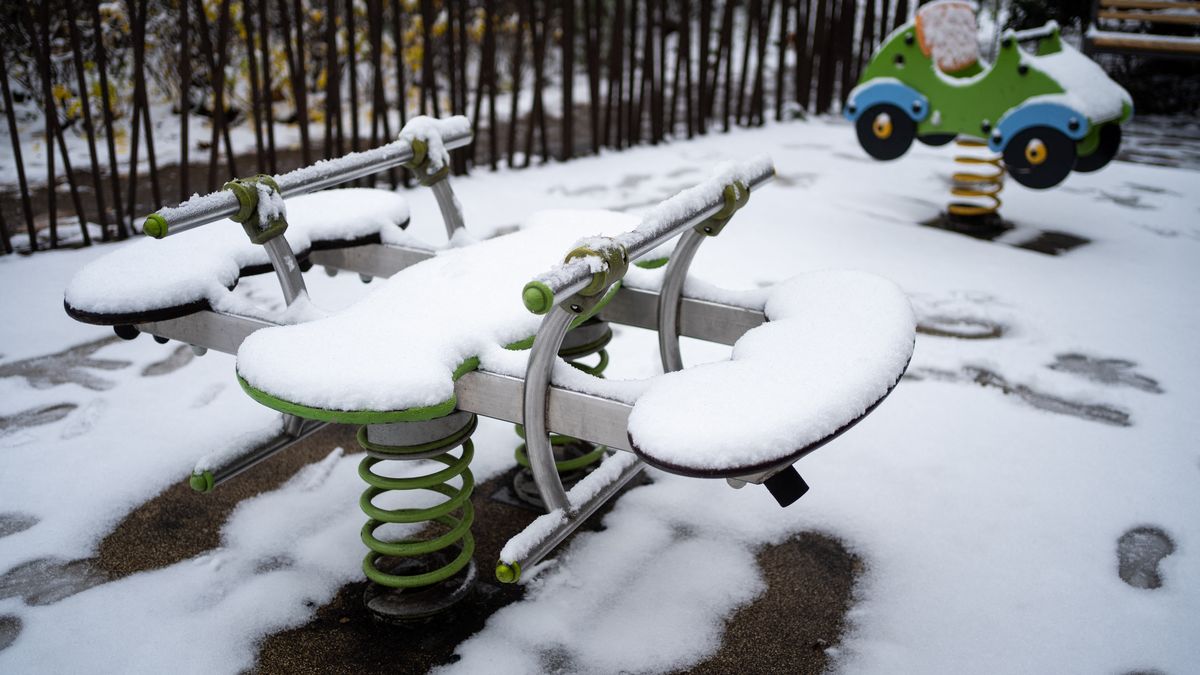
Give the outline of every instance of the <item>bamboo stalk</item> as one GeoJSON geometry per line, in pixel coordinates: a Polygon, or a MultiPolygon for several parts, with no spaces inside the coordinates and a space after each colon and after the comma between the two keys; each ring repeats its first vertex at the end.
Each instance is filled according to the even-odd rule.
{"type": "MultiPolygon", "coordinates": [[[[0,49],[0,93],[2,93],[5,111],[13,153],[13,158],[17,173],[23,213],[25,219],[27,232],[32,248],[36,251],[36,233],[28,184],[25,172],[19,136],[9,82],[9,73],[2,49],[0,49]]],[[[114,174],[114,183],[116,179],[114,174]]]]}
{"type": "MultiPolygon", "coordinates": [[[[73,54],[73,59],[81,104],[84,126],[87,138],[93,190],[98,210],[98,222],[101,227],[102,239],[109,239],[105,220],[107,211],[102,186],[98,154],[96,149],[94,125],[90,107],[90,100],[82,55],[82,42],[77,22],[68,20],[69,31],[73,54]]],[[[90,235],[87,235],[85,226],[85,237],[90,242],[90,235]]]]}
{"type": "Polygon", "coordinates": [[[563,98],[563,116],[561,122],[561,148],[560,161],[568,161],[574,155],[574,70],[575,24],[575,0],[565,0],[561,3],[562,21],[561,61],[563,98]]]}
{"type": "MultiPolygon", "coordinates": [[[[123,216],[120,186],[120,177],[118,168],[111,100],[107,74],[107,51],[104,44],[101,16],[99,10],[100,0],[92,0],[91,5],[94,34],[94,47],[96,55],[101,87],[102,110],[106,131],[106,141],[109,163],[111,187],[114,199],[113,206],[118,238],[122,239],[130,235],[123,216]]],[[[130,204],[129,212],[132,219],[133,208],[130,204]]]]}
{"type": "MultiPolygon", "coordinates": [[[[179,0],[179,17],[180,42],[179,60],[180,82],[180,152],[178,197],[180,202],[186,200],[188,196],[190,166],[189,161],[189,130],[191,67],[188,0],[179,0]]],[[[252,47],[248,50],[252,53],[252,47]]]]}
{"type": "Polygon", "coordinates": [[[257,59],[255,53],[253,15],[251,0],[243,0],[243,12],[242,16],[245,36],[246,51],[248,62],[249,79],[251,88],[251,109],[254,127],[257,171],[262,174],[266,171],[264,141],[261,122],[260,91],[258,76],[257,59]]]}
{"type": "Polygon", "coordinates": [[[265,125],[268,148],[268,156],[271,174],[278,174],[274,126],[274,92],[270,66],[270,56],[269,45],[270,41],[269,22],[269,0],[260,0],[258,7],[259,13],[259,25],[261,32],[259,45],[262,71],[263,102],[265,117],[265,125]]]}

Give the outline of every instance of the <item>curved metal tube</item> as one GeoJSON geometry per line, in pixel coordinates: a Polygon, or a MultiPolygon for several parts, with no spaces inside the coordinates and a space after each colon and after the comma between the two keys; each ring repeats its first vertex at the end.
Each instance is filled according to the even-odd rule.
{"type": "Polygon", "coordinates": [[[683,369],[679,340],[679,325],[678,318],[683,286],[689,268],[700,245],[707,236],[691,228],[683,233],[672,252],[664,276],[657,306],[658,339],[662,364],[665,372],[673,372],[683,369]]]}
{"type": "Polygon", "coordinates": [[[280,283],[286,303],[289,307],[302,294],[306,294],[306,287],[298,261],[291,247],[283,236],[277,236],[263,244],[273,268],[280,283]]]}
{"type": "Polygon", "coordinates": [[[445,224],[448,238],[452,238],[456,231],[466,227],[460,205],[447,179],[443,178],[431,186],[445,224]]]}
{"type": "MultiPolygon", "coordinates": [[[[715,193],[712,198],[703,205],[685,209],[667,224],[648,228],[644,227],[645,221],[633,230],[617,237],[618,243],[624,245],[630,261],[636,261],[659,245],[702,222],[719,212],[724,205],[724,196],[715,193]]],[[[557,300],[573,296],[592,282],[592,272],[590,265],[585,259],[577,258],[561,264],[552,271],[536,276],[534,280],[543,284],[557,300]]],[[[766,167],[747,180],[746,186],[752,191],[774,178],[774,167],[766,167]]]]}
{"type": "Polygon", "coordinates": [[[523,417],[528,455],[536,484],[547,509],[551,511],[557,509],[569,510],[569,502],[556,468],[547,425],[547,403],[551,373],[558,356],[558,352],[574,315],[560,305],[556,305],[545,317],[535,336],[526,372],[523,394],[523,417]]]}

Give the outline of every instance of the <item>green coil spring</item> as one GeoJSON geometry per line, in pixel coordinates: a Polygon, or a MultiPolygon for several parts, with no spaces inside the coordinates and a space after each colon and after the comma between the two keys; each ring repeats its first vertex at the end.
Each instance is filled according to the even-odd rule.
{"type": "Polygon", "coordinates": [[[470,499],[474,486],[474,477],[469,467],[474,451],[470,437],[477,424],[476,415],[470,415],[466,425],[447,437],[420,445],[406,446],[381,445],[367,440],[366,427],[359,428],[358,442],[369,453],[359,464],[359,475],[369,485],[360,498],[360,507],[369,519],[361,530],[361,538],[369,550],[363,562],[363,571],[369,579],[383,586],[404,589],[426,587],[450,578],[470,564],[476,544],[470,530],[474,517],[474,509],[470,499]],[[392,574],[378,569],[381,558],[411,558],[434,554],[457,544],[461,550],[454,559],[438,568],[418,574],[392,574]],[[437,505],[425,508],[383,509],[373,501],[388,491],[424,490],[438,493],[448,498],[437,505]],[[394,541],[386,541],[375,536],[376,529],[391,523],[437,523],[447,528],[444,533],[425,540],[417,537],[394,541]],[[444,469],[422,476],[398,478],[383,476],[372,469],[382,461],[412,461],[428,459],[447,465],[444,469]],[[462,477],[458,488],[449,483],[456,477],[462,477]],[[457,458],[450,452],[459,446],[463,449],[457,458]]]}
{"type": "MultiPolygon", "coordinates": [[[[605,348],[613,336],[611,329],[606,326],[600,326],[601,322],[593,318],[583,324],[580,328],[594,327],[603,329],[595,339],[584,343],[565,346],[559,351],[559,355],[575,368],[596,377],[602,377],[609,364],[609,355],[605,348]],[[598,356],[598,362],[594,365],[586,365],[578,360],[594,354],[598,356]]],[[[565,457],[555,462],[556,468],[560,475],[567,474],[587,468],[601,461],[608,449],[604,446],[595,446],[590,450],[572,457],[565,457]]],[[[571,437],[557,434],[551,434],[551,444],[557,450],[566,450],[584,442],[571,437]]],[[[519,466],[526,469],[531,467],[527,452],[527,445],[523,443],[516,448],[514,455],[519,466]]],[[[518,436],[525,438],[523,426],[515,425],[518,436]]],[[[561,456],[563,452],[554,453],[561,456]]]]}

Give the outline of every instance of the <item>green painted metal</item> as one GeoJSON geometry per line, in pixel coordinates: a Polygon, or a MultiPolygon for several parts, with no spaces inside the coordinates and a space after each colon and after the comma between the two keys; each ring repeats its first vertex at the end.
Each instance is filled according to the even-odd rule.
{"type": "Polygon", "coordinates": [[[522,292],[522,300],[525,307],[532,313],[539,315],[548,313],[554,305],[554,293],[550,288],[540,281],[530,281],[524,288],[522,292]]]}
{"type": "Polygon", "coordinates": [[[422,186],[428,187],[444,179],[451,172],[448,164],[435,171],[430,171],[430,160],[427,143],[421,139],[413,139],[411,145],[413,152],[413,158],[403,165],[412,171],[422,186]]]}
{"type": "Polygon", "coordinates": [[[497,563],[495,573],[497,580],[506,584],[516,583],[520,579],[521,570],[520,566],[517,562],[507,563],[501,561],[497,563]]]}
{"type": "Polygon", "coordinates": [[[722,194],[724,204],[718,212],[703,222],[696,225],[694,229],[699,233],[711,237],[718,236],[731,219],[735,213],[747,204],[750,197],[749,187],[743,181],[735,181],[724,188],[722,194]]]}
{"type": "Polygon", "coordinates": [[[284,234],[288,226],[285,216],[278,215],[271,218],[265,226],[260,222],[258,213],[259,195],[258,184],[267,185],[277,196],[279,192],[278,185],[271,176],[260,174],[252,177],[235,179],[226,183],[223,188],[232,191],[239,203],[239,211],[230,218],[241,225],[252,243],[260,245],[284,234]]]}
{"type": "Polygon", "coordinates": [[[1003,41],[995,63],[985,71],[981,69],[973,76],[957,77],[946,75],[938,69],[931,58],[923,53],[917,41],[915,23],[909,22],[893,32],[878,49],[861,76],[859,84],[881,77],[895,78],[926,96],[930,103],[930,114],[918,124],[917,135],[951,134],[987,138],[990,130],[1009,109],[1034,96],[1064,93],[1062,87],[1054,80],[1036,68],[1035,61],[1024,54],[1012,38],[1003,41]]]}
{"type": "Polygon", "coordinates": [[[211,492],[214,488],[215,482],[214,478],[210,471],[205,471],[192,474],[189,479],[189,485],[195,491],[203,494],[211,492]]]}
{"type": "Polygon", "coordinates": [[[669,262],[669,257],[659,257],[661,258],[643,259],[635,262],[634,265],[643,269],[655,269],[663,267],[669,262]]]}
{"type": "Polygon", "coordinates": [[[628,255],[623,246],[615,245],[609,247],[598,249],[587,246],[579,246],[569,252],[564,259],[566,263],[578,258],[599,257],[605,262],[604,270],[594,273],[591,281],[585,288],[579,291],[579,296],[588,297],[597,296],[624,277],[628,269],[628,255]]]}
{"type": "MultiPolygon", "coordinates": [[[[360,410],[348,411],[313,407],[291,402],[255,388],[239,375],[238,382],[246,393],[256,401],[265,406],[281,412],[309,419],[348,424],[383,424],[395,422],[423,421],[445,416],[454,411],[457,401],[453,395],[445,401],[429,406],[399,410],[383,411],[360,410]]],[[[452,379],[456,381],[462,375],[475,369],[479,364],[478,358],[472,357],[463,362],[452,374],[452,379]]]]}
{"type": "Polygon", "coordinates": [[[147,217],[143,224],[143,233],[153,238],[160,239],[166,236],[168,229],[168,225],[166,219],[158,213],[153,213],[147,217]]]}
{"type": "Polygon", "coordinates": [[[470,467],[475,451],[469,437],[476,427],[476,419],[472,417],[471,422],[449,436],[429,443],[411,446],[383,446],[366,441],[365,428],[359,430],[359,440],[364,448],[387,455],[387,459],[368,455],[359,463],[358,474],[368,486],[359,499],[360,508],[369,518],[360,531],[360,538],[369,550],[363,561],[363,572],[371,581],[390,588],[422,588],[448,579],[469,564],[475,548],[475,542],[470,530],[474,519],[474,508],[470,500],[475,484],[470,467]],[[462,549],[452,561],[436,569],[418,574],[393,574],[380,570],[377,564],[380,558],[407,558],[427,555],[458,544],[462,549]],[[448,450],[431,460],[447,465],[444,469],[425,475],[397,478],[374,473],[371,469],[380,462],[389,459],[404,460],[439,448],[448,450]],[[423,490],[437,493],[448,498],[432,507],[388,509],[374,505],[375,498],[385,493],[397,491],[423,490]],[[374,536],[377,529],[388,523],[396,524],[438,523],[446,527],[446,531],[430,539],[422,539],[419,535],[397,541],[385,541],[374,536]],[[448,482],[461,476],[461,486],[456,488],[448,482]],[[461,444],[461,455],[456,457],[449,452],[461,444]]]}

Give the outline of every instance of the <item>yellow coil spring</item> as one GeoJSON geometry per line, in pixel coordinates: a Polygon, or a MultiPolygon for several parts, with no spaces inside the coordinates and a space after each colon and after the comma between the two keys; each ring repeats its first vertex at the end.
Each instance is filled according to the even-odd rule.
{"type": "Polygon", "coordinates": [[[388,446],[372,443],[366,439],[366,427],[359,428],[358,437],[359,444],[375,455],[364,457],[359,466],[359,475],[369,486],[360,497],[360,507],[369,519],[361,531],[362,542],[370,549],[363,562],[364,574],[375,583],[392,588],[420,588],[443,581],[463,569],[471,560],[476,545],[470,530],[474,517],[474,510],[470,499],[474,486],[474,478],[469,466],[473,456],[473,444],[469,437],[476,427],[477,418],[471,414],[469,421],[462,429],[443,439],[417,446],[388,446]],[[460,554],[442,567],[418,574],[392,574],[380,570],[378,564],[381,558],[409,558],[433,554],[456,544],[460,546],[460,554]],[[428,490],[448,497],[445,501],[428,508],[384,509],[373,502],[379,495],[396,490],[428,490]],[[448,530],[430,539],[410,538],[397,541],[386,541],[375,536],[375,530],[388,523],[438,523],[448,530]],[[446,465],[445,469],[423,476],[395,478],[376,473],[371,469],[383,461],[411,461],[427,458],[446,465]],[[456,488],[448,483],[456,477],[461,477],[461,485],[456,488]],[[449,453],[461,444],[462,450],[458,458],[449,453]]]}
{"type": "Polygon", "coordinates": [[[960,154],[955,156],[955,162],[970,166],[970,169],[963,169],[953,173],[951,192],[954,197],[969,199],[973,201],[951,201],[946,208],[952,216],[983,216],[997,213],[1002,202],[998,195],[1003,188],[1005,172],[1000,156],[986,151],[987,144],[979,139],[959,138],[954,142],[961,148],[984,148],[987,155],[960,154]],[[993,167],[995,171],[987,172],[980,165],[993,167]]]}

